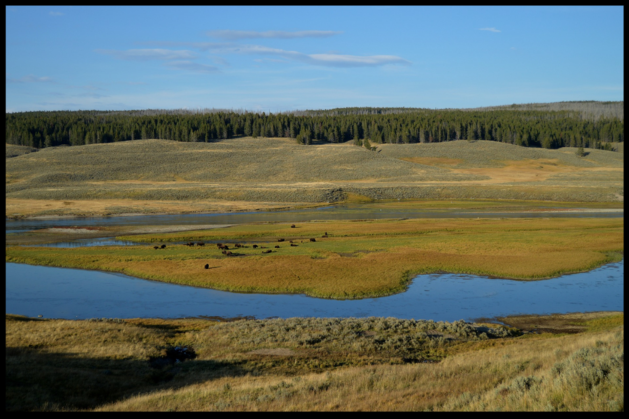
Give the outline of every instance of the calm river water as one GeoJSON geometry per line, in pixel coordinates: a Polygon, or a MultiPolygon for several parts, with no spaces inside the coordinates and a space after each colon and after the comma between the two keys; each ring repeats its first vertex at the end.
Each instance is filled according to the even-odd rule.
{"type": "Polygon", "coordinates": [[[226,224],[238,224],[254,222],[281,222],[290,223],[316,220],[371,219],[394,218],[553,218],[557,217],[566,218],[586,217],[607,218],[616,218],[625,216],[623,212],[506,212],[500,213],[475,210],[454,210],[434,211],[386,209],[382,210],[337,206],[331,206],[314,209],[268,212],[219,213],[213,214],[152,215],[103,217],[93,218],[41,219],[5,220],[5,234],[16,233],[53,227],[76,226],[82,227],[95,226],[189,225],[226,224]]]}
{"type": "MultiPolygon", "coordinates": [[[[261,319],[272,317],[365,317],[369,316],[442,320],[449,321],[519,314],[540,314],[585,311],[623,310],[623,262],[605,266],[587,273],[568,275],[549,280],[525,282],[467,275],[441,274],[416,276],[406,292],[387,297],[358,300],[328,300],[296,295],[242,294],[155,282],[112,273],[6,263],[6,313],[33,316],[42,315],[47,318],[83,319],[96,317],[119,318],[150,317],[170,318],[208,316],[228,317],[251,316],[261,319]]],[[[371,210],[331,206],[326,208],[291,211],[215,214],[167,215],[6,221],[6,234],[53,227],[72,226],[235,224],[265,221],[292,222],[333,219],[421,218],[622,217],[624,213],[488,213],[469,211],[451,212],[404,210],[371,210]]],[[[71,243],[57,244],[64,247],[123,244],[111,238],[78,239],[71,243]]]]}
{"type": "Polygon", "coordinates": [[[172,318],[206,316],[232,317],[251,316],[260,319],[272,317],[393,317],[407,319],[431,319],[437,321],[471,320],[482,317],[491,317],[518,314],[543,314],[572,312],[624,310],[623,291],[624,260],[589,272],[562,276],[554,279],[537,281],[519,281],[489,278],[480,276],[448,274],[420,275],[415,278],[406,292],[386,297],[344,301],[313,298],[301,295],[240,294],[143,280],[120,274],[10,263],[6,263],[6,313],[30,316],[42,315],[47,318],[81,319],[98,317],[117,318],[172,318]]]}

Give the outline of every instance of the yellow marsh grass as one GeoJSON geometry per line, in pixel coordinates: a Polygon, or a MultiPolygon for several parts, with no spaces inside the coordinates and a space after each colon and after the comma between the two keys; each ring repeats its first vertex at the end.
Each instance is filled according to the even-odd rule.
{"type": "Polygon", "coordinates": [[[212,244],[192,248],[181,245],[168,245],[166,249],[155,250],[146,246],[119,247],[49,248],[7,247],[6,262],[12,262],[121,272],[142,278],[225,290],[246,292],[299,293],[326,298],[358,298],[386,295],[402,291],[413,274],[439,271],[480,274],[519,279],[539,279],[557,276],[564,273],[585,271],[614,260],[610,253],[624,251],[623,232],[624,220],[620,219],[554,219],[459,220],[421,220],[350,222],[298,223],[294,230],[289,224],[249,225],[203,231],[127,237],[142,240],[242,240],[268,241],[266,246],[273,249],[274,253],[262,255],[259,248],[233,249],[237,253],[247,256],[226,257],[212,244]],[[289,247],[287,242],[277,243],[277,237],[297,239],[298,247],[289,247]],[[308,242],[307,237],[316,237],[316,242],[308,242]],[[320,238],[325,231],[329,238],[320,238]]]}
{"type": "Polygon", "coordinates": [[[583,351],[600,352],[593,357],[593,362],[601,364],[610,359],[622,362],[624,327],[620,326],[610,331],[559,336],[545,335],[528,339],[511,339],[509,346],[493,341],[494,345],[451,356],[439,364],[385,365],[339,369],[326,373],[295,376],[280,375],[235,377],[231,376],[200,382],[182,380],[179,386],[136,396],[97,408],[103,411],[142,411],[146,410],[211,411],[223,410],[234,411],[394,411],[426,410],[445,411],[457,410],[596,411],[624,410],[624,375],[622,369],[611,372],[588,390],[579,382],[567,382],[554,374],[553,367],[563,362],[577,373],[589,374],[587,366],[580,369],[571,359],[583,351]],[[539,383],[528,388],[515,385],[527,381],[539,383]]]}

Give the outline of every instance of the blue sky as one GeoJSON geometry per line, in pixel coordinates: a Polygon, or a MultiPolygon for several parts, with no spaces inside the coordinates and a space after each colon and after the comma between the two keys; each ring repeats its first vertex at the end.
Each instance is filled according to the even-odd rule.
{"type": "Polygon", "coordinates": [[[106,7],[6,6],[6,112],[93,109],[102,110],[200,108],[241,109],[266,112],[358,106],[391,107],[460,108],[522,103],[582,100],[623,101],[623,7],[208,7],[106,7]]]}

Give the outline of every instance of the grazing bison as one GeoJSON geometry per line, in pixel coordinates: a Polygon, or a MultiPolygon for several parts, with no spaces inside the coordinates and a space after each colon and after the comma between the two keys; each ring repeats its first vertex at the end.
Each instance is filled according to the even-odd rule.
{"type": "Polygon", "coordinates": [[[222,243],[218,243],[215,245],[219,248],[222,248],[223,244],[222,243]]]}
{"type": "Polygon", "coordinates": [[[232,256],[233,255],[231,251],[227,251],[226,254],[228,256],[232,256]]]}
{"type": "Polygon", "coordinates": [[[316,242],[315,238],[310,238],[310,242],[316,242]]]}
{"type": "Polygon", "coordinates": [[[204,266],[205,269],[209,269],[209,264],[205,264],[205,268],[204,266]]]}
{"type": "Polygon", "coordinates": [[[291,224],[291,228],[295,228],[297,227],[293,224],[292,226],[291,224]]]}
{"type": "Polygon", "coordinates": [[[296,247],[299,245],[292,243],[291,242],[290,246],[296,247]]]}
{"type": "Polygon", "coordinates": [[[282,238],[280,238],[279,240],[278,238],[278,242],[282,242],[286,240],[282,238]]]}
{"type": "Polygon", "coordinates": [[[162,244],[161,246],[161,250],[162,249],[166,248],[166,245],[162,244]]]}
{"type": "Polygon", "coordinates": [[[243,246],[241,244],[237,243],[235,245],[236,248],[240,248],[243,246]]]}
{"type": "Polygon", "coordinates": [[[275,248],[280,248],[280,246],[278,245],[276,245],[275,248]]]}
{"type": "Polygon", "coordinates": [[[154,249],[159,249],[159,246],[154,246],[154,249]]]}
{"type": "Polygon", "coordinates": [[[224,250],[223,249],[222,254],[226,254],[227,252],[228,251],[224,250]]]}
{"type": "Polygon", "coordinates": [[[264,250],[266,251],[262,251],[262,253],[270,253],[273,251],[271,250],[264,250]]]}
{"type": "Polygon", "coordinates": [[[256,248],[259,246],[255,244],[251,247],[256,248]]]}
{"type": "Polygon", "coordinates": [[[197,246],[204,246],[204,242],[199,242],[198,241],[197,246]]]}

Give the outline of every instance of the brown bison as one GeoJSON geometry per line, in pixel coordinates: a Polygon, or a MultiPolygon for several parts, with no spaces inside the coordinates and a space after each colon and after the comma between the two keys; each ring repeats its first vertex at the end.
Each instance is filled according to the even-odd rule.
{"type": "Polygon", "coordinates": [[[204,246],[204,242],[197,242],[197,246],[204,246]]]}
{"type": "Polygon", "coordinates": [[[290,246],[296,247],[299,245],[292,243],[291,242],[290,246]]]}
{"type": "Polygon", "coordinates": [[[310,238],[310,242],[316,242],[315,238],[310,238]]]}
{"type": "Polygon", "coordinates": [[[219,248],[222,248],[223,244],[222,243],[218,243],[215,245],[219,248]]]}
{"type": "Polygon", "coordinates": [[[274,247],[279,249],[280,247],[281,246],[277,245],[274,247]]]}
{"type": "Polygon", "coordinates": [[[291,224],[291,228],[295,228],[297,227],[293,224],[292,226],[291,224]]]}
{"type": "Polygon", "coordinates": [[[162,249],[166,248],[166,245],[162,244],[161,246],[161,250],[162,249]]]}
{"type": "Polygon", "coordinates": [[[279,240],[278,238],[278,242],[282,242],[286,240],[282,238],[280,238],[279,240]]]}
{"type": "Polygon", "coordinates": [[[258,245],[255,244],[251,247],[255,248],[258,248],[258,245]]]}
{"type": "Polygon", "coordinates": [[[159,249],[159,246],[154,246],[154,249],[159,249]]]}
{"type": "Polygon", "coordinates": [[[262,253],[270,253],[273,251],[271,250],[264,250],[266,251],[262,251],[262,253]]]}

